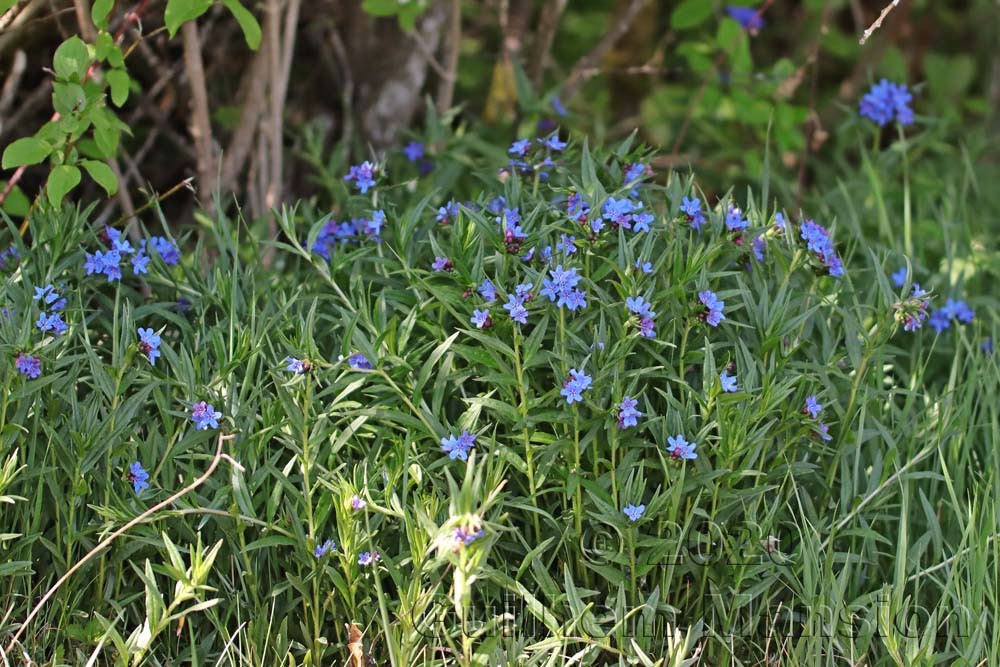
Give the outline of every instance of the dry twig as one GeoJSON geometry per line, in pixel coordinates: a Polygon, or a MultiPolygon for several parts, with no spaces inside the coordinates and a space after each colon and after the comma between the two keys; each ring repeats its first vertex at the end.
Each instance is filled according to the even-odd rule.
{"type": "Polygon", "coordinates": [[[891,11],[899,5],[900,0],[891,0],[893,1],[884,8],[878,18],[864,32],[859,41],[859,44],[864,45],[873,33],[879,29],[884,21],[891,11]]]}

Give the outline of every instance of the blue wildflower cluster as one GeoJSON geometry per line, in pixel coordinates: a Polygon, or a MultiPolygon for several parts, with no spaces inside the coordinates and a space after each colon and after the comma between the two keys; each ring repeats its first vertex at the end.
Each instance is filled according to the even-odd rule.
{"type": "Polygon", "coordinates": [[[638,418],[642,416],[642,412],[637,409],[638,404],[638,400],[626,395],[618,406],[618,416],[617,421],[619,428],[625,429],[631,427],[637,426],[638,418]]]}
{"type": "Polygon", "coordinates": [[[737,379],[735,375],[730,375],[729,369],[727,367],[720,375],[720,385],[723,392],[730,393],[738,392],[737,379]]]}
{"type": "Polygon", "coordinates": [[[425,153],[425,147],[421,142],[413,141],[407,144],[403,149],[403,153],[409,162],[416,163],[419,174],[423,176],[429,174],[434,168],[434,162],[425,153]]]}
{"type": "Polygon", "coordinates": [[[376,185],[376,180],[375,173],[377,169],[376,165],[369,161],[364,161],[363,164],[350,166],[349,172],[343,179],[350,183],[362,194],[366,194],[370,189],[376,185]]]}
{"type": "Polygon", "coordinates": [[[286,365],[285,371],[296,374],[303,374],[311,370],[312,366],[308,361],[302,360],[289,356],[283,360],[286,365]]]}
{"type": "Polygon", "coordinates": [[[217,429],[219,426],[218,419],[222,418],[222,413],[215,410],[214,405],[202,401],[193,404],[191,410],[191,419],[195,424],[197,430],[217,429]]]}
{"type": "Polygon", "coordinates": [[[914,114],[909,105],[912,99],[912,95],[905,84],[897,84],[883,78],[880,82],[874,84],[868,93],[861,99],[859,107],[860,115],[884,126],[895,120],[905,126],[914,122],[914,114]]]}
{"type": "Polygon", "coordinates": [[[436,257],[432,264],[432,270],[436,272],[451,272],[453,269],[452,261],[446,257],[436,257]]]}
{"type": "Polygon", "coordinates": [[[571,405],[575,402],[582,402],[582,392],[589,389],[592,384],[592,378],[582,370],[570,369],[569,374],[569,378],[563,383],[563,387],[560,394],[566,398],[567,404],[571,405]]]}
{"type": "Polygon", "coordinates": [[[508,150],[510,156],[509,163],[510,168],[525,176],[532,176],[536,174],[541,182],[549,179],[549,170],[556,165],[551,155],[563,152],[568,144],[559,138],[557,130],[547,136],[537,138],[534,142],[530,139],[520,139],[513,142],[508,150]]]}
{"type": "Polygon", "coordinates": [[[549,298],[550,302],[555,302],[558,308],[565,307],[571,311],[586,307],[586,294],[577,287],[581,279],[575,268],[563,269],[561,264],[549,271],[549,277],[543,279],[542,287],[540,294],[549,298]]]}
{"type": "Polygon", "coordinates": [[[514,294],[508,296],[508,302],[503,306],[508,312],[511,320],[521,324],[527,324],[527,319],[528,313],[526,304],[532,300],[531,284],[525,283],[516,287],[514,294]]]}
{"type": "Polygon", "coordinates": [[[367,567],[382,559],[378,551],[370,552],[361,552],[358,558],[358,564],[363,567],[367,567]]]}
{"type": "Polygon", "coordinates": [[[719,299],[715,293],[709,290],[705,290],[698,293],[698,298],[703,308],[697,317],[713,327],[718,327],[726,318],[723,312],[725,303],[719,299]]]}
{"type": "Polygon", "coordinates": [[[146,355],[150,363],[155,365],[156,358],[160,357],[161,353],[159,349],[161,342],[161,337],[150,328],[138,328],[137,332],[139,339],[138,347],[141,352],[146,355]]]}
{"type": "Polygon", "coordinates": [[[15,367],[19,373],[30,379],[38,378],[41,374],[42,370],[41,361],[39,357],[28,353],[18,353],[15,359],[15,367]]]}
{"type": "Polygon", "coordinates": [[[616,199],[615,197],[609,197],[603,204],[601,218],[594,218],[590,223],[591,230],[595,235],[600,233],[604,228],[605,222],[609,223],[612,229],[624,228],[637,232],[649,232],[653,217],[648,211],[643,210],[643,204],[627,198],[616,199]]]}
{"type": "Polygon", "coordinates": [[[19,252],[17,247],[11,244],[9,247],[1,251],[0,252],[0,270],[4,270],[10,266],[16,264],[19,257],[19,252]]]}
{"type": "Polygon", "coordinates": [[[345,245],[351,242],[372,241],[377,243],[381,242],[382,230],[386,222],[386,216],[383,210],[374,210],[369,218],[358,218],[340,222],[333,220],[328,221],[320,231],[312,247],[312,251],[328,261],[333,251],[339,246],[345,245]]]}
{"type": "Polygon", "coordinates": [[[802,222],[800,234],[807,244],[807,248],[828,271],[831,276],[839,277],[844,274],[844,268],[841,260],[837,253],[827,230],[812,220],[807,219],[802,222]]]}
{"type": "Polygon", "coordinates": [[[630,521],[634,523],[640,520],[644,513],[646,508],[644,504],[637,505],[629,504],[623,510],[623,512],[630,521]]]}
{"type": "Polygon", "coordinates": [[[122,262],[128,257],[132,273],[137,276],[147,274],[152,252],[159,256],[166,265],[171,266],[178,264],[180,260],[180,251],[175,243],[163,236],[154,236],[139,242],[138,248],[133,247],[130,241],[122,236],[120,231],[111,227],[105,227],[100,235],[101,239],[110,246],[106,251],[96,251],[92,253],[85,253],[84,269],[87,275],[102,274],[106,276],[109,283],[122,280],[122,262]]]}
{"type": "Polygon", "coordinates": [[[337,547],[336,542],[330,538],[321,543],[318,543],[314,549],[314,555],[317,559],[322,558],[336,551],[337,547]]]}
{"type": "Polygon", "coordinates": [[[468,453],[471,448],[475,446],[476,435],[464,430],[459,436],[452,435],[441,439],[441,448],[443,452],[448,454],[450,459],[454,460],[456,459],[464,461],[468,459],[468,453]]]}
{"type": "Polygon", "coordinates": [[[814,395],[811,395],[806,398],[802,413],[808,415],[811,419],[816,421],[816,429],[815,434],[825,441],[831,440],[829,433],[829,427],[823,422],[818,419],[823,410],[823,406],[818,402],[818,398],[814,395]]]}
{"type": "Polygon", "coordinates": [[[68,331],[68,326],[62,318],[61,312],[66,308],[67,300],[59,295],[51,283],[41,288],[35,286],[33,300],[39,302],[40,311],[36,326],[43,333],[52,332],[56,337],[68,331]],[[46,313],[51,310],[51,314],[46,313]]]}
{"type": "Polygon", "coordinates": [[[447,225],[450,224],[458,218],[460,211],[459,204],[453,200],[451,200],[444,205],[438,208],[436,216],[436,221],[443,225],[447,225]]]}
{"type": "Polygon", "coordinates": [[[953,320],[957,320],[959,323],[966,324],[971,323],[975,316],[975,313],[964,300],[954,300],[949,298],[941,308],[935,310],[930,316],[929,322],[936,332],[940,333],[950,327],[953,320]]]}
{"type": "Polygon", "coordinates": [[[668,442],[667,452],[671,458],[678,460],[692,460],[697,458],[697,453],[695,452],[696,444],[687,442],[685,438],[681,433],[675,436],[668,436],[667,440],[668,442]]]}
{"type": "Polygon", "coordinates": [[[127,480],[133,485],[133,489],[136,494],[140,494],[144,490],[149,488],[149,475],[140,462],[137,461],[130,464],[129,471],[127,475],[127,480]]]}
{"type": "Polygon", "coordinates": [[[697,198],[692,199],[684,196],[679,210],[685,215],[687,223],[695,230],[700,231],[702,226],[706,221],[702,208],[701,200],[697,198]]]}
{"type": "Polygon", "coordinates": [[[630,312],[637,316],[640,335],[647,338],[655,338],[656,334],[655,327],[655,319],[656,314],[652,309],[651,304],[641,296],[626,297],[626,306],[630,312]]]}

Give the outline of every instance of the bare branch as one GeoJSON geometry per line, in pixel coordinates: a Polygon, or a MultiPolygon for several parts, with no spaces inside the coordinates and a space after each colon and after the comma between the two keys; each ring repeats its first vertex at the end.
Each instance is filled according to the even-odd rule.
{"type": "Polygon", "coordinates": [[[191,122],[190,131],[194,140],[197,160],[198,184],[201,195],[210,201],[212,177],[215,173],[212,132],[205,73],[201,53],[201,42],[196,21],[187,21],[182,27],[182,37],[185,68],[191,94],[191,122]]]}
{"type": "Polygon", "coordinates": [[[437,99],[437,108],[439,113],[443,114],[452,106],[457,75],[460,51],[461,35],[461,0],[452,0],[449,19],[447,60],[445,65],[446,71],[442,74],[439,84],[437,99]]]}
{"type": "Polygon", "coordinates": [[[879,16],[872,25],[867,28],[860,39],[859,44],[864,45],[873,33],[879,29],[886,18],[891,12],[895,8],[899,5],[900,0],[891,0],[893,1],[884,8],[879,16]]]}
{"type": "Polygon", "coordinates": [[[585,80],[587,71],[592,70],[615,44],[628,30],[645,4],[647,0],[632,0],[616,20],[609,31],[605,34],[593,49],[579,60],[574,66],[567,80],[563,90],[564,99],[572,98],[578,91],[585,80]]]}

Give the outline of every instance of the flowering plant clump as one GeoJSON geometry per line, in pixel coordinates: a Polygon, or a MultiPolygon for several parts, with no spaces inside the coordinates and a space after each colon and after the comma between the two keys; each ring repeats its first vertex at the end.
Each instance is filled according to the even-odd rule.
{"type": "MultiPolygon", "coordinates": [[[[274,212],[279,234],[242,246],[222,209],[211,233],[185,232],[184,251],[166,237],[89,224],[81,210],[41,210],[30,222],[35,245],[5,256],[0,295],[0,355],[5,393],[0,408],[0,499],[13,600],[32,599],[115,527],[132,523],[152,495],[173,501],[133,524],[99,559],[66,602],[116,620],[90,640],[128,625],[141,638],[148,608],[205,569],[206,582],[190,596],[226,590],[228,603],[184,622],[197,625],[199,661],[227,663],[234,628],[274,637],[282,665],[344,662],[335,648],[351,644],[380,664],[407,664],[448,650],[454,664],[559,664],[573,654],[582,665],[652,660],[683,665],[702,650],[706,664],[766,663],[760,643],[718,625],[713,594],[759,599],[768,606],[802,603],[790,582],[817,581],[829,591],[851,587],[851,599],[872,599],[898,575],[884,537],[941,533],[941,539],[901,545],[905,582],[942,563],[974,567],[945,545],[971,543],[948,498],[991,494],[970,482],[991,456],[989,392],[996,387],[991,301],[929,269],[941,262],[895,247],[866,247],[851,197],[802,198],[802,211],[786,216],[771,190],[745,194],[675,170],[630,141],[606,150],[553,126],[535,136],[507,137],[493,151],[451,155],[464,145],[457,135],[410,140],[352,168],[339,152],[314,199],[274,212]],[[487,636],[464,632],[480,616],[497,629],[506,618],[488,604],[512,595],[544,619],[545,639],[493,649],[487,636]],[[620,634],[620,619],[647,619],[657,629],[690,619],[667,644],[634,633],[631,644],[578,639],[620,634]],[[198,550],[199,537],[217,548],[214,570],[198,550]],[[854,570],[824,575],[823,562],[854,570]]],[[[190,661],[172,639],[158,644],[164,663],[190,661]]],[[[127,652],[129,639],[110,635],[107,644],[127,652]]],[[[824,646],[795,644],[797,655],[812,655],[824,646]]],[[[745,41],[748,35],[727,19],[723,24],[745,41]]],[[[51,623],[79,624],[72,614],[51,623]]]]}

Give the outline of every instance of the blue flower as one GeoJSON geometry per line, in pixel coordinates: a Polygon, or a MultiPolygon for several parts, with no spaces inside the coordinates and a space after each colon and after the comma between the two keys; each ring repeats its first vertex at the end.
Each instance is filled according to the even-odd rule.
{"type": "Polygon", "coordinates": [[[359,566],[369,566],[380,559],[380,554],[376,551],[374,552],[364,552],[359,555],[358,562],[359,566]]]}
{"type": "Polygon", "coordinates": [[[567,404],[572,404],[575,402],[582,402],[582,392],[588,389],[592,383],[592,378],[586,374],[583,370],[570,369],[569,373],[569,377],[563,384],[563,388],[560,394],[566,398],[567,404]]]}
{"type": "Polygon", "coordinates": [[[655,313],[651,309],[651,304],[645,301],[641,295],[636,297],[626,297],[626,305],[629,311],[637,315],[642,316],[655,317],[655,313]]]}
{"type": "Polygon", "coordinates": [[[774,227],[780,232],[784,233],[787,229],[787,222],[782,212],[776,212],[774,218],[774,227]]]}
{"type": "Polygon", "coordinates": [[[527,324],[527,318],[528,312],[523,301],[515,296],[509,299],[508,303],[503,306],[509,313],[511,319],[521,324],[527,324]]]}
{"type": "Polygon", "coordinates": [[[350,356],[347,360],[350,367],[354,369],[371,370],[375,367],[373,365],[362,353],[357,353],[350,356]]]}
{"type": "Polygon", "coordinates": [[[833,438],[829,434],[829,426],[821,421],[817,425],[819,430],[815,433],[824,441],[829,441],[833,438]]]}
{"type": "Polygon", "coordinates": [[[586,297],[585,293],[576,288],[581,278],[577,273],[577,268],[564,269],[560,265],[549,271],[549,277],[543,278],[543,286],[540,292],[543,296],[547,296],[550,301],[556,302],[557,307],[566,307],[572,311],[586,306],[586,297]]]}
{"type": "Polygon", "coordinates": [[[804,414],[808,414],[812,418],[816,420],[823,409],[823,407],[818,401],[816,395],[806,397],[805,405],[802,411],[804,414]]]}
{"type": "Polygon", "coordinates": [[[34,293],[33,300],[37,301],[41,300],[46,305],[50,305],[60,297],[51,283],[43,287],[34,287],[34,293]]]}
{"type": "Polygon", "coordinates": [[[904,266],[891,275],[892,280],[896,287],[902,287],[905,283],[908,273],[907,268],[904,266]]]}
{"type": "Polygon", "coordinates": [[[967,304],[964,300],[956,300],[948,298],[945,305],[932,313],[930,317],[930,323],[938,333],[950,327],[952,319],[956,319],[962,323],[969,323],[974,319],[975,313],[967,304]]]}
{"type": "Polygon", "coordinates": [[[484,329],[488,328],[493,324],[488,309],[481,310],[475,309],[471,318],[470,322],[480,329],[484,329]]]}
{"type": "Polygon", "coordinates": [[[564,116],[568,115],[568,111],[561,101],[558,95],[553,96],[551,103],[553,111],[560,116],[564,116]]]}
{"type": "Polygon", "coordinates": [[[914,119],[914,114],[909,105],[912,97],[905,84],[896,84],[883,78],[879,83],[873,85],[869,92],[861,100],[859,106],[860,115],[870,119],[882,126],[888,125],[894,118],[902,125],[910,125],[914,119]]]}
{"type": "Polygon", "coordinates": [[[725,369],[720,376],[720,381],[721,387],[724,392],[731,393],[738,391],[737,384],[737,377],[729,375],[728,369],[725,369]]]}
{"type": "Polygon", "coordinates": [[[307,363],[303,361],[287,355],[284,360],[286,366],[285,371],[298,374],[303,374],[308,370],[307,363]]]}
{"type": "Polygon", "coordinates": [[[459,204],[451,199],[448,203],[438,209],[436,217],[436,221],[444,225],[447,225],[456,220],[460,212],[459,204]]]}
{"type": "Polygon", "coordinates": [[[314,556],[317,558],[321,558],[336,550],[337,546],[335,542],[331,539],[327,539],[321,544],[317,544],[314,550],[314,556]]]}
{"type": "Polygon", "coordinates": [[[148,274],[148,265],[150,261],[150,257],[144,252],[140,251],[131,258],[131,263],[134,275],[148,274]]]}
{"type": "Polygon", "coordinates": [[[218,419],[222,418],[222,413],[215,410],[213,405],[203,401],[192,404],[192,409],[191,420],[195,423],[197,430],[218,429],[218,419]]]}
{"type": "Polygon", "coordinates": [[[705,290],[698,293],[699,300],[706,310],[698,316],[705,321],[711,326],[718,327],[721,322],[727,318],[723,315],[724,302],[718,299],[717,295],[713,291],[705,290]]]}
{"type": "Polygon", "coordinates": [[[432,265],[432,269],[436,272],[448,272],[452,271],[453,267],[451,260],[445,257],[436,257],[432,265]]]}
{"type": "Polygon", "coordinates": [[[636,260],[634,266],[635,270],[647,275],[651,274],[655,271],[651,262],[643,262],[641,257],[636,260]]]}
{"type": "Polygon", "coordinates": [[[752,241],[751,246],[753,252],[758,262],[763,262],[765,258],[766,248],[766,239],[762,236],[758,236],[752,241]]]}
{"type": "Polygon", "coordinates": [[[31,379],[35,379],[41,375],[41,360],[36,356],[19,352],[15,360],[15,366],[19,373],[31,379]]]}
{"type": "Polygon", "coordinates": [[[576,237],[570,235],[562,234],[555,247],[567,256],[571,256],[577,252],[577,248],[575,244],[576,237]]]}
{"type": "Polygon", "coordinates": [[[159,349],[161,342],[161,337],[154,332],[151,328],[138,328],[137,331],[139,338],[139,350],[146,355],[151,364],[155,364],[155,359],[161,356],[159,349]]]}
{"type": "Polygon", "coordinates": [[[630,397],[626,395],[620,403],[618,407],[618,426],[623,429],[636,426],[637,424],[637,418],[642,416],[641,412],[637,410],[638,400],[630,397]]]}
{"type": "Polygon", "coordinates": [[[744,30],[751,31],[756,31],[762,29],[764,25],[764,20],[759,14],[759,10],[749,7],[729,5],[726,10],[728,15],[738,23],[744,30]]]}
{"type": "Polygon", "coordinates": [[[519,157],[525,157],[531,146],[531,139],[521,139],[513,142],[508,150],[509,154],[519,157]]]}
{"type": "Polygon", "coordinates": [[[655,322],[651,317],[645,316],[647,317],[641,317],[639,323],[640,335],[647,338],[655,338],[656,334],[655,329],[655,322]]]}
{"type": "Polygon", "coordinates": [[[728,210],[725,219],[725,225],[729,231],[742,231],[749,227],[749,221],[743,217],[743,213],[739,208],[731,206],[728,210]]]}
{"type": "Polygon", "coordinates": [[[442,451],[448,454],[451,461],[456,459],[464,461],[468,459],[468,451],[475,445],[476,435],[470,434],[467,430],[463,430],[460,436],[456,436],[452,435],[446,438],[441,439],[442,451]]]}
{"type": "Polygon", "coordinates": [[[992,337],[988,337],[983,340],[980,347],[983,354],[988,356],[993,354],[994,350],[994,342],[992,337]]]}
{"type": "Polygon", "coordinates": [[[643,515],[646,509],[644,503],[637,506],[633,504],[628,504],[622,511],[631,522],[637,522],[643,515]]]}
{"type": "Polygon", "coordinates": [[[475,541],[481,538],[485,535],[485,531],[481,528],[463,526],[456,529],[455,534],[455,538],[456,544],[463,546],[468,546],[475,541]]]}
{"type": "Polygon", "coordinates": [[[705,222],[705,218],[701,208],[701,200],[697,198],[691,199],[687,197],[683,197],[680,211],[685,214],[689,225],[700,232],[701,227],[705,222]]]}
{"type": "Polygon", "coordinates": [[[144,469],[140,462],[137,461],[130,464],[130,468],[127,477],[128,481],[133,485],[134,492],[138,494],[149,487],[149,475],[144,469]]]}
{"type": "Polygon", "coordinates": [[[652,174],[652,169],[647,165],[640,163],[635,163],[627,166],[624,175],[624,184],[628,185],[638,181],[648,175],[652,174]]]}
{"type": "Polygon", "coordinates": [[[579,193],[574,192],[569,197],[567,201],[567,215],[572,220],[582,224],[586,223],[590,208],[588,204],[579,193]]]}
{"type": "Polygon", "coordinates": [[[413,140],[404,147],[403,152],[410,162],[416,162],[424,156],[424,147],[422,143],[413,140]]]}
{"type": "Polygon", "coordinates": [[[491,281],[487,278],[485,278],[478,288],[478,290],[483,299],[488,302],[492,302],[496,301],[497,295],[496,290],[491,281]]]}
{"type": "Polygon", "coordinates": [[[555,132],[545,138],[539,140],[544,146],[553,151],[560,152],[566,149],[567,143],[559,139],[558,132],[555,132]]]}
{"type": "Polygon", "coordinates": [[[667,440],[669,444],[667,451],[670,456],[675,459],[686,460],[692,460],[698,458],[695,450],[696,444],[687,442],[682,434],[674,436],[668,436],[667,440]]]}
{"type": "MultiPolygon", "coordinates": [[[[609,197],[602,207],[602,218],[611,223],[613,229],[620,227],[631,230],[635,220],[634,216],[642,209],[643,205],[626,198],[620,199],[609,197]]],[[[651,218],[642,217],[639,221],[640,222],[638,231],[643,231],[642,226],[647,231],[651,218]]],[[[595,232],[601,231],[595,228],[595,232]]]]}
{"type": "Polygon", "coordinates": [[[351,166],[345,180],[353,184],[362,194],[366,194],[370,188],[376,185],[376,181],[374,178],[375,165],[369,161],[365,161],[360,165],[351,166]]]}
{"type": "Polygon", "coordinates": [[[370,219],[363,219],[359,221],[359,229],[363,230],[370,240],[381,242],[381,231],[386,222],[386,216],[383,210],[374,210],[370,219]]]}
{"type": "Polygon", "coordinates": [[[56,335],[60,335],[64,333],[68,330],[68,326],[63,320],[59,313],[54,313],[49,316],[43,310],[39,315],[36,325],[41,332],[46,332],[51,331],[56,335]]]}
{"type": "Polygon", "coordinates": [[[180,260],[180,254],[178,246],[167,238],[159,236],[154,236],[149,239],[149,244],[160,256],[162,260],[166,265],[171,266],[178,264],[180,260]]]}
{"type": "Polygon", "coordinates": [[[808,250],[814,253],[819,261],[829,269],[830,275],[837,276],[843,275],[844,271],[842,263],[836,252],[832,242],[826,229],[811,220],[806,220],[802,222],[800,233],[802,239],[806,241],[808,250]]]}
{"type": "Polygon", "coordinates": [[[359,511],[363,509],[367,506],[367,502],[358,495],[356,493],[351,499],[350,503],[351,509],[355,511],[359,511]]]}

